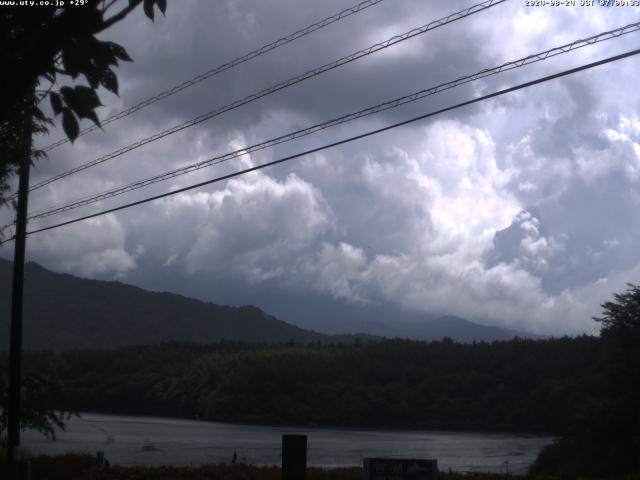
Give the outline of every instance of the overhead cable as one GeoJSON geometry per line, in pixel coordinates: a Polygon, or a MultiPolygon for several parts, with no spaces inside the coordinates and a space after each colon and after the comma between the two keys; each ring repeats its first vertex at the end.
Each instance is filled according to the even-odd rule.
{"type": "MultiPolygon", "coordinates": [[[[142,101],[131,107],[121,111],[101,121],[102,127],[134,113],[152,104],[164,99],[234,67],[258,57],[336,22],[377,4],[385,0],[367,0],[348,8],[286,36],[209,70],[189,80],[183,82],[142,101]]],[[[43,151],[48,152],[59,146],[69,142],[68,138],[63,138],[45,147],[43,151]]],[[[96,125],[92,125],[81,130],[79,136],[87,134],[100,128],[96,125]]]]}
{"type": "Polygon", "coordinates": [[[490,68],[401,97],[352,113],[345,115],[265,141],[160,174],[119,187],[36,212],[29,216],[29,220],[43,218],[71,210],[117,196],[166,180],[186,174],[248,154],[315,133],[319,131],[364,117],[401,106],[458,86],[483,78],[545,60],[552,57],[640,30],[640,21],[619,28],[578,40],[490,68]]]}
{"type": "Polygon", "coordinates": [[[117,157],[155,141],[193,126],[271,94],[361,58],[437,28],[467,17],[502,3],[507,0],[488,0],[472,6],[399,35],[394,36],[386,40],[319,67],[313,69],[221,107],[201,115],[190,120],[128,145],[110,153],[37,183],[30,187],[30,191],[36,190],[56,181],[117,157]]]}
{"type": "MultiPolygon", "coordinates": [[[[107,214],[130,208],[139,205],[226,180],[282,163],[301,157],[384,132],[402,126],[460,108],[480,102],[572,74],[640,54],[640,48],[627,52],[540,78],[482,96],[444,108],[384,127],[328,144],[256,166],[185,187],[105,210],[27,232],[28,235],[42,232],[62,227],[107,214]]],[[[5,243],[16,238],[12,237],[1,243],[5,243]]]]}

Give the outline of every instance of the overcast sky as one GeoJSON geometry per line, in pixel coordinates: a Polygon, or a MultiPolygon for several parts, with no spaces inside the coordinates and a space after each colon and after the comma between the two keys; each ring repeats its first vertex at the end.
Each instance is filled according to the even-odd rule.
{"type": "MultiPolygon", "coordinates": [[[[273,298],[306,308],[348,307],[459,315],[468,319],[546,334],[595,332],[599,305],[630,282],[640,282],[640,101],[637,88],[639,59],[635,57],[409,125],[228,181],[186,192],[146,205],[29,237],[28,258],[56,271],[102,279],[114,279],[151,289],[172,291],[220,303],[252,303],[279,313],[273,298]]],[[[29,203],[33,211],[160,173],[581,38],[638,21],[640,9],[628,7],[524,7],[524,0],[512,0],[281,91],[33,193],[29,203]]],[[[354,4],[355,0],[218,0],[169,2],[167,16],[152,23],[139,11],[102,35],[125,46],[135,62],[118,67],[121,97],[102,92],[102,119],[156,93],[354,4]]],[[[471,1],[388,0],[204,82],[50,153],[50,158],[35,165],[33,183],[301,73],[475,3],[471,1]]],[[[478,82],[403,107],[146,188],[135,193],[34,223],[32,229],[187,185],[357,134],[508,86],[638,47],[639,32],[478,82]]],[[[62,132],[55,130],[40,145],[59,139],[62,132]]],[[[9,259],[13,250],[3,245],[0,254],[9,259]]],[[[5,209],[0,220],[9,221],[12,215],[5,209]]]]}

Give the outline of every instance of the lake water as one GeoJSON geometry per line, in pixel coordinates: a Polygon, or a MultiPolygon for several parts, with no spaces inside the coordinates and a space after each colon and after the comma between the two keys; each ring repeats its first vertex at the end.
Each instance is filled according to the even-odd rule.
{"type": "Polygon", "coordinates": [[[206,463],[230,462],[235,450],[239,461],[260,465],[279,465],[281,461],[281,436],[285,433],[306,434],[308,438],[308,464],[312,466],[362,466],[362,457],[397,457],[436,458],[441,470],[496,472],[508,471],[514,473],[524,473],[544,445],[550,444],[553,438],[530,435],[431,431],[387,431],[270,427],[244,425],[166,418],[121,416],[83,413],[80,418],[70,419],[66,432],[59,432],[56,441],[49,441],[36,432],[24,432],[21,443],[34,454],[59,454],[67,452],[89,452],[104,451],[106,458],[114,464],[127,465],[196,465],[206,463]]]}

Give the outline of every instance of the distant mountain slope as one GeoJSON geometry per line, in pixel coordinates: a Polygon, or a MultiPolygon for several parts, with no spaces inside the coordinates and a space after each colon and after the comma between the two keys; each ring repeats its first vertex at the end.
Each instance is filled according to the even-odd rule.
{"type": "Polygon", "coordinates": [[[260,307],[278,317],[304,328],[315,330],[330,334],[340,334],[352,332],[365,332],[369,334],[387,338],[397,337],[421,340],[439,340],[446,336],[460,342],[508,340],[516,337],[534,339],[540,339],[548,337],[523,331],[512,330],[502,327],[485,325],[483,321],[479,323],[455,316],[422,311],[403,309],[389,302],[364,305],[352,304],[307,292],[296,292],[295,297],[283,290],[271,289],[266,295],[264,291],[257,295],[260,299],[260,307]]]}
{"type": "MultiPolygon", "coordinates": [[[[332,337],[286,323],[252,306],[233,307],[216,305],[169,293],[157,293],[117,282],[91,280],[52,272],[32,262],[26,264],[25,283],[25,317],[24,336],[25,346],[30,349],[62,350],[130,345],[156,344],[165,341],[208,343],[223,339],[275,343],[291,341],[301,342],[349,340],[348,336],[332,337]]],[[[12,263],[0,259],[0,350],[7,350],[12,263]]]]}
{"type": "MultiPolygon", "coordinates": [[[[404,317],[388,312],[378,312],[393,320],[382,322],[353,321],[342,332],[368,332],[364,334],[343,334],[329,335],[296,326],[279,319],[254,306],[231,307],[208,303],[171,293],[152,292],[118,282],[83,279],[72,275],[52,272],[31,261],[26,264],[24,344],[26,349],[37,350],[43,349],[61,351],[80,348],[106,348],[129,345],[150,345],[170,341],[207,344],[223,339],[249,342],[282,343],[292,340],[296,342],[349,343],[357,340],[375,339],[380,336],[432,340],[448,337],[460,342],[506,340],[515,336],[536,338],[531,335],[499,328],[479,325],[455,316],[438,317],[426,315],[404,317]]],[[[0,258],[0,352],[8,349],[8,337],[12,264],[0,258]]],[[[332,314],[327,314],[326,324],[330,325],[332,314]]],[[[311,328],[323,328],[320,321],[311,328]]],[[[311,311],[321,306],[309,306],[311,311]]],[[[287,317],[298,323],[297,318],[287,317]]]]}
{"type": "Polygon", "coordinates": [[[528,333],[491,326],[480,325],[461,318],[456,316],[447,315],[425,320],[422,322],[411,322],[399,323],[395,329],[395,335],[404,336],[411,338],[423,340],[438,340],[444,337],[449,337],[457,341],[462,342],[505,340],[510,340],[515,337],[535,339],[541,339],[545,337],[528,333]]]}

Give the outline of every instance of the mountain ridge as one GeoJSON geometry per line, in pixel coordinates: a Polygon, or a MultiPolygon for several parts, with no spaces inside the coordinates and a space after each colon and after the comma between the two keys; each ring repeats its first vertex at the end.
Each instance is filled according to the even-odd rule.
{"type": "MultiPolygon", "coordinates": [[[[27,349],[66,350],[77,348],[105,348],[129,345],[145,345],[171,341],[191,343],[209,343],[225,339],[252,342],[278,343],[292,340],[298,342],[327,341],[332,337],[285,323],[254,306],[223,306],[197,300],[169,292],[152,292],[117,281],[85,279],[68,274],[55,273],[33,262],[28,262],[25,267],[25,315],[24,342],[27,349]]],[[[11,262],[3,261],[0,265],[0,282],[3,286],[0,296],[0,310],[9,312],[9,299],[11,262]]],[[[0,321],[3,338],[8,337],[8,314],[0,321]]]]}
{"type": "MultiPolygon", "coordinates": [[[[374,340],[380,337],[371,333],[327,334],[288,323],[252,305],[234,306],[216,304],[169,292],[154,292],[118,281],[86,279],[71,274],[53,272],[34,262],[25,264],[25,304],[24,349],[61,351],[84,348],[110,348],[129,345],[148,345],[171,341],[204,344],[223,340],[242,341],[250,343],[283,343],[292,341],[300,343],[350,343],[360,340],[374,340]]],[[[503,340],[516,336],[507,330],[479,325],[457,317],[442,317],[435,322],[416,322],[388,335],[419,339],[439,339],[447,336],[459,341],[503,340]],[[433,323],[434,328],[429,336],[424,331],[433,323]]],[[[8,340],[12,263],[0,258],[0,311],[5,312],[0,319],[0,350],[6,350],[8,340]]]]}

